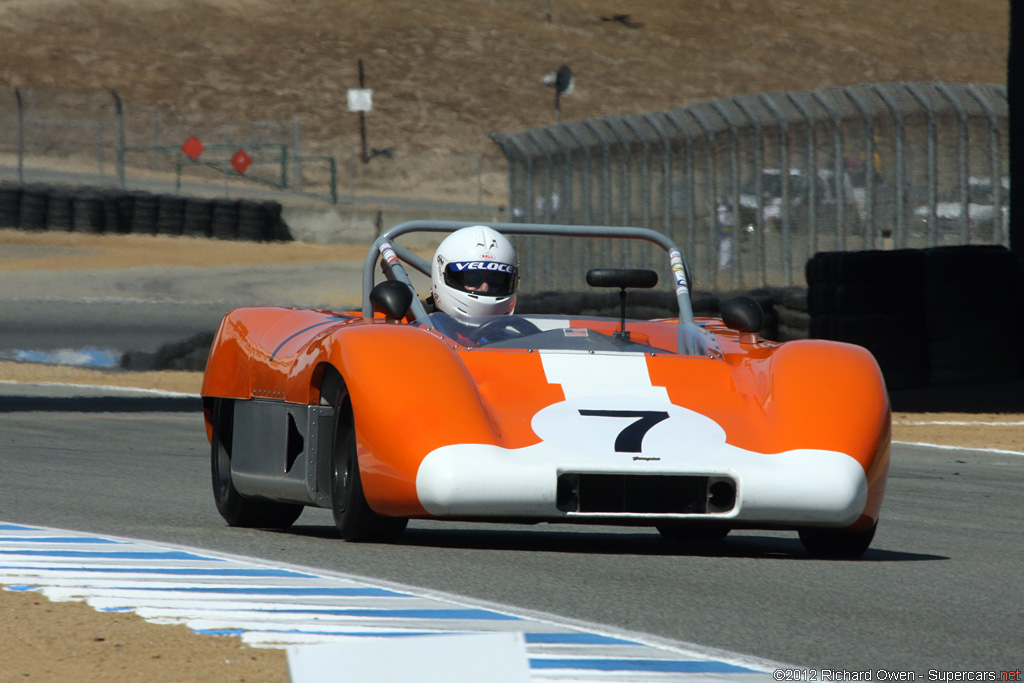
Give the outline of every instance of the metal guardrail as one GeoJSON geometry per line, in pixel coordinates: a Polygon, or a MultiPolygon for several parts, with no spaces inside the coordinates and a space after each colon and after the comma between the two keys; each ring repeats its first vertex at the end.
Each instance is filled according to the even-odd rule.
{"type": "MultiPolygon", "coordinates": [[[[512,134],[491,134],[507,160],[512,221],[573,224],[636,225],[658,229],[682,246],[693,267],[699,288],[715,289],[804,284],[803,266],[816,251],[886,249],[972,243],[1008,244],[1008,104],[1005,86],[935,83],[891,83],[720,99],[670,111],[567,122],[512,134]]],[[[525,267],[548,272],[547,282],[534,282],[537,289],[561,289],[571,280],[562,268],[552,267],[551,244],[519,251],[525,267]]],[[[610,253],[597,245],[582,252],[564,252],[572,258],[607,265],[635,266],[644,254],[610,253]]]]}

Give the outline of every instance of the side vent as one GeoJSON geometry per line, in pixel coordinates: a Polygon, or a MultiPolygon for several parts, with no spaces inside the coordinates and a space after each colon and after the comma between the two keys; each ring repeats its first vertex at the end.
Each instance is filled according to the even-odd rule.
{"type": "Polygon", "coordinates": [[[287,443],[286,454],[286,472],[290,472],[296,460],[304,452],[304,440],[302,435],[298,429],[293,415],[289,411],[288,416],[287,443]]]}

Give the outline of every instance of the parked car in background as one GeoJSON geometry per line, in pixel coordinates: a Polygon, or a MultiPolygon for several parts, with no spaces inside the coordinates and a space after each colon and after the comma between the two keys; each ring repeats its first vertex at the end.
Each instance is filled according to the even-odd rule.
{"type": "MultiPolygon", "coordinates": [[[[963,214],[964,204],[960,187],[956,187],[944,195],[935,206],[934,222],[939,235],[961,235],[966,231],[968,238],[986,241],[998,241],[1001,237],[1001,226],[1008,222],[1010,182],[1009,176],[1002,176],[1000,184],[999,208],[996,204],[996,191],[991,177],[971,176],[967,180],[966,222],[963,214]]],[[[926,232],[929,221],[930,207],[926,204],[915,207],[914,216],[920,229],[926,232]]]]}
{"type": "MultiPolygon", "coordinates": [[[[806,226],[812,214],[819,226],[833,227],[837,226],[837,208],[842,201],[849,221],[860,222],[864,216],[864,189],[856,186],[848,173],[842,173],[841,188],[832,169],[816,168],[813,186],[814,191],[813,208],[811,193],[812,185],[804,168],[791,166],[789,170],[789,183],[788,192],[791,222],[793,226],[806,226]]],[[[760,175],[761,202],[764,229],[770,233],[781,227],[784,214],[783,174],[780,168],[764,168],[760,175]]],[[[747,179],[741,188],[738,200],[740,230],[749,233],[755,232],[759,223],[758,212],[757,177],[747,179]]],[[[732,199],[724,196],[721,201],[728,207],[732,199]]]]}

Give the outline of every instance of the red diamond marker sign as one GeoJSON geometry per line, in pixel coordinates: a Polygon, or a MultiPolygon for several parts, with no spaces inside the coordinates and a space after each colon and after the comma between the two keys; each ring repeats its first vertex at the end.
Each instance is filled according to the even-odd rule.
{"type": "Polygon", "coordinates": [[[202,153],[204,148],[200,140],[196,136],[192,136],[182,144],[181,148],[184,154],[189,157],[192,161],[196,161],[202,153]]]}
{"type": "Polygon", "coordinates": [[[244,174],[252,162],[252,158],[243,150],[239,149],[234,155],[231,160],[231,163],[235,170],[240,174],[244,174]]]}

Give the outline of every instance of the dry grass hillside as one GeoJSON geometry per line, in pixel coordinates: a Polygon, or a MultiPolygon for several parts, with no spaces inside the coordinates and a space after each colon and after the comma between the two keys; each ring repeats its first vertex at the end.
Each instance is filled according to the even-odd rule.
{"type": "Polygon", "coordinates": [[[346,91],[357,84],[357,59],[364,59],[368,87],[376,91],[369,125],[374,145],[394,147],[396,154],[422,152],[497,153],[486,135],[492,131],[514,132],[553,121],[552,92],[538,80],[564,63],[573,67],[577,90],[563,100],[563,118],[574,119],[668,109],[712,98],[759,92],[905,80],[1005,82],[1010,0],[551,0],[554,22],[546,23],[544,0],[0,0],[0,85],[7,87],[116,89],[128,103],[257,120],[301,120],[306,149],[325,154],[348,154],[358,140],[358,118],[347,112],[346,91]],[[627,14],[626,21],[605,20],[627,14]]]}

